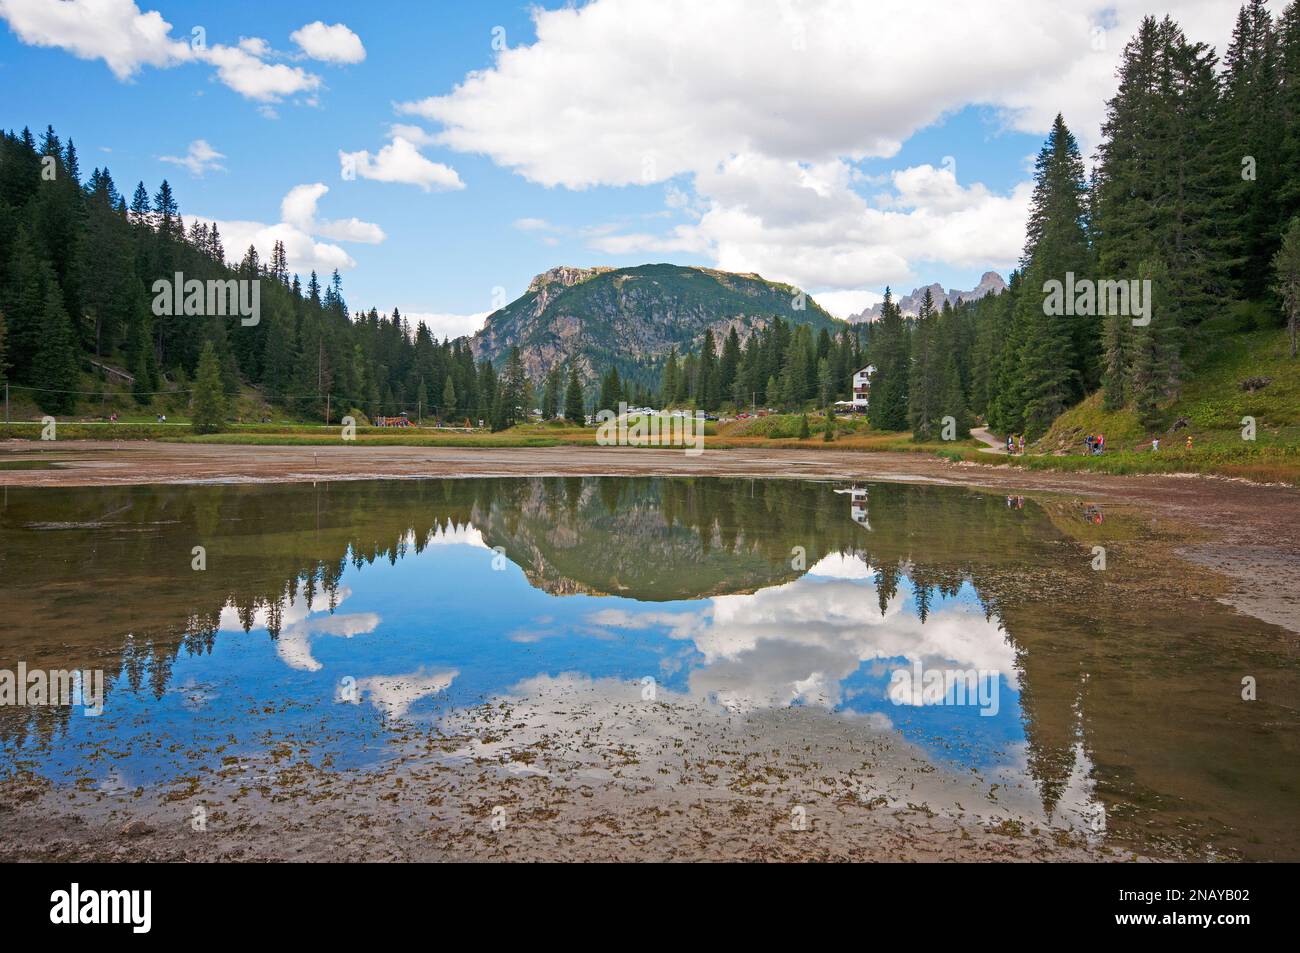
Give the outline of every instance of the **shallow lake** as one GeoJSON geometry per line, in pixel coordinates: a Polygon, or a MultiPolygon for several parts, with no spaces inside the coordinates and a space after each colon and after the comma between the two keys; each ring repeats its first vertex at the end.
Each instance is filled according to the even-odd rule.
{"type": "MultiPolygon", "coordinates": [[[[770,746],[799,747],[843,726],[885,736],[910,753],[907,791],[927,791],[922,779],[947,779],[972,790],[966,800],[932,789],[936,810],[996,805],[1021,822],[1144,853],[1197,858],[1300,859],[1296,804],[1300,801],[1300,668],[1294,635],[1217,602],[1215,578],[1172,555],[1181,540],[1140,514],[1073,499],[1013,497],[946,487],[725,479],[547,478],[75,489],[6,489],[0,514],[0,669],[103,671],[104,713],[87,716],[84,705],[0,706],[0,776],[22,769],[57,783],[109,791],[153,790],[293,738],[327,771],[379,771],[391,756],[393,734],[442,733],[465,711],[503,698],[543,700],[579,724],[593,694],[613,692],[631,703],[693,705],[770,730],[770,746]],[[1257,700],[1243,700],[1243,679],[1254,681],[1257,700]]],[[[882,799],[904,797],[881,783],[882,799]]]]}

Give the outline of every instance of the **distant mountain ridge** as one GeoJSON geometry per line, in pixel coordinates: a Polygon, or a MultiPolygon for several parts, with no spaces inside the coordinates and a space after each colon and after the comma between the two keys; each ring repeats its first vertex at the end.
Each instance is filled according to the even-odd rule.
{"type": "Polygon", "coordinates": [[[513,346],[519,346],[528,375],[536,381],[554,366],[575,358],[588,382],[616,365],[621,375],[650,384],[673,346],[681,352],[699,349],[706,331],[712,329],[718,350],[733,326],[743,341],[777,316],[790,323],[811,325],[815,333],[824,327],[834,333],[844,324],[806,295],[799,309],[800,289],[751,274],[741,274],[700,267],[665,264],[649,264],[628,268],[558,266],[534,277],[523,295],[487,317],[484,327],[470,339],[475,358],[503,362],[513,346]]]}
{"type": "MultiPolygon", "coordinates": [[[[968,301],[976,300],[991,294],[1000,293],[1006,290],[1007,284],[998,272],[989,271],[984,273],[975,289],[968,291],[952,289],[945,292],[942,286],[937,283],[914,289],[911,294],[896,299],[903,315],[917,315],[927,287],[931,291],[935,307],[940,309],[945,301],[955,306],[959,300],[968,301]]],[[[846,319],[851,323],[857,323],[874,320],[880,316],[882,306],[878,303],[846,319]]]]}

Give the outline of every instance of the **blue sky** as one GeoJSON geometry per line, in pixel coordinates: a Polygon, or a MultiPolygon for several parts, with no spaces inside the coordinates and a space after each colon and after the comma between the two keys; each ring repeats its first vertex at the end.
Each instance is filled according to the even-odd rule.
{"type": "MultiPolygon", "coordinates": [[[[294,230],[293,266],[342,269],[348,304],[420,315],[441,334],[472,331],[483,314],[522,293],[532,275],[553,266],[669,261],[752,271],[800,285],[841,315],[869,303],[888,283],[905,291],[930,281],[967,289],[989,268],[1007,273],[1022,245],[1030,160],[1058,108],[1091,152],[1118,54],[1145,6],[1123,0],[1105,8],[1070,0],[1043,11],[1000,0],[977,0],[939,18],[908,3],[778,2],[754,4],[595,0],[575,8],[553,3],[180,3],[173,0],[0,0],[0,82],[4,128],[53,126],[77,143],[84,171],[107,163],[122,191],[170,179],[185,215],[221,221],[228,249],[294,230]],[[287,220],[280,203],[297,188],[287,220]]],[[[1191,35],[1218,43],[1232,25],[1233,3],[1175,3],[1191,35]]]]}

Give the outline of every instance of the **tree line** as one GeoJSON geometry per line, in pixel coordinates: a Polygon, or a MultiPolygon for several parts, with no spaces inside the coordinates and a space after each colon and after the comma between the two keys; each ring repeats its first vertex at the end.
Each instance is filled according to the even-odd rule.
{"type": "Polygon", "coordinates": [[[0,378],[47,413],[73,413],[81,402],[97,402],[105,388],[97,364],[130,376],[133,399],[142,408],[190,407],[196,390],[205,420],[236,414],[243,384],[256,386],[265,400],[298,418],[336,421],[353,410],[370,417],[413,411],[457,424],[465,419],[507,427],[525,413],[532,396],[517,352],[500,372],[488,361],[476,361],[467,338],[437,340],[423,323],[413,327],[398,309],[349,313],[337,270],[324,282],[313,270],[305,282],[289,270],[285,248],[277,241],[268,262],[250,245],[237,265],[229,265],[218,226],[195,220],[187,227],[170,184],[165,179],[153,194],[140,182],[129,198],[120,192],[108,168],[96,168],[83,180],[76,146],[48,127],[39,142],[28,129],[0,135],[0,378]],[[154,314],[154,281],[172,281],[178,271],[187,280],[258,280],[260,293],[260,319],[249,327],[227,316],[154,314]],[[216,365],[221,393],[207,394],[209,375],[198,373],[205,351],[216,365]]]}
{"type": "Polygon", "coordinates": [[[1214,334],[1275,326],[1281,313],[1295,335],[1300,288],[1300,5],[1293,1],[1275,21],[1261,0],[1242,6],[1222,65],[1212,47],[1188,39],[1173,18],[1146,17],[1122,52],[1117,93],[1110,99],[1092,174],[1086,175],[1078,143],[1059,114],[1038,157],[1024,253],[1005,293],[904,321],[888,299],[873,333],[871,420],[883,429],[911,428],[918,439],[933,437],[939,418],[980,415],[995,432],[1040,436],[1066,408],[1100,389],[1105,409],[1131,408],[1145,427],[1158,428],[1193,364],[1213,346],[1214,334]],[[1061,285],[1083,289],[1062,314],[1050,301],[1061,285]],[[1129,308],[1114,308],[1122,290],[1135,292],[1129,308]],[[1135,304],[1146,287],[1151,291],[1139,318],[1135,304]]]}

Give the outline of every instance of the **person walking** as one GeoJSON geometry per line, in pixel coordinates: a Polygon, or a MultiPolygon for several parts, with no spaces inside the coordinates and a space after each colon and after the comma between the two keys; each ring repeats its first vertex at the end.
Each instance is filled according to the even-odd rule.
{"type": "Polygon", "coordinates": [[[1152,439],[1152,452],[1159,452],[1160,438],[1158,437],[1152,439]]]}

